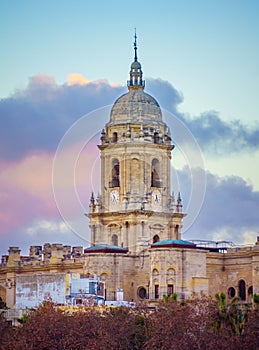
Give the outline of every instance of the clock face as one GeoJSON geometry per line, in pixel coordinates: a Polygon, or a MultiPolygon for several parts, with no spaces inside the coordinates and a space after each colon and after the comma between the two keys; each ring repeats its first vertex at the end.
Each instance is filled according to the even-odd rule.
{"type": "Polygon", "coordinates": [[[119,194],[117,190],[112,190],[110,193],[110,202],[112,205],[116,205],[119,201],[119,194]]]}
{"type": "Polygon", "coordinates": [[[152,193],[152,201],[154,205],[159,205],[161,202],[161,194],[159,190],[154,190],[152,193]]]}

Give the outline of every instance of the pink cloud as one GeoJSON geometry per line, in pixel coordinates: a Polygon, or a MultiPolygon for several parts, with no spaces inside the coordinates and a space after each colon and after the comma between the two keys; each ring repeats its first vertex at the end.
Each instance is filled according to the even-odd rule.
{"type": "Polygon", "coordinates": [[[0,174],[0,208],[1,234],[8,233],[8,231],[15,229],[23,225],[35,217],[44,216],[53,216],[57,215],[57,211],[52,193],[51,182],[51,171],[53,154],[31,154],[18,162],[5,163],[4,167],[0,164],[1,173],[0,174]]]}
{"type": "MultiPolygon", "coordinates": [[[[52,183],[52,170],[54,154],[45,152],[38,153],[34,152],[29,154],[18,162],[0,162],[0,235],[6,235],[11,231],[28,224],[37,218],[51,219],[60,217],[63,213],[59,211],[53,194],[52,183]]],[[[61,166],[59,177],[55,182],[56,186],[55,190],[62,194],[62,210],[69,216],[81,215],[81,212],[88,211],[88,204],[91,192],[96,185],[96,178],[94,178],[94,185],[92,170],[96,165],[96,159],[99,154],[95,143],[92,142],[83,147],[81,152],[75,157],[75,149],[79,149],[77,144],[59,153],[61,166]],[[69,177],[68,171],[65,166],[67,163],[71,164],[71,169],[69,170],[73,177],[69,177]],[[77,199],[78,203],[82,207],[80,213],[75,201],[71,201],[72,197],[77,199]],[[64,166],[64,171],[62,171],[62,163],[64,166]]]]}
{"type": "Polygon", "coordinates": [[[10,184],[0,189],[0,219],[1,223],[0,232],[1,235],[6,234],[10,231],[18,228],[30,221],[32,219],[39,216],[41,214],[50,215],[51,211],[51,202],[47,203],[40,198],[34,196],[20,188],[19,188],[14,185],[10,184]]]}

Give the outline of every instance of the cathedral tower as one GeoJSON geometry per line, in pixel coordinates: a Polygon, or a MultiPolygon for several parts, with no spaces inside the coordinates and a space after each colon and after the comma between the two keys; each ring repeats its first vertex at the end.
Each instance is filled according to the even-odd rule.
{"type": "Polygon", "coordinates": [[[93,193],[90,201],[89,212],[91,235],[91,246],[104,245],[123,248],[132,253],[138,252],[151,244],[160,240],[180,239],[183,215],[180,194],[176,201],[171,193],[170,172],[171,151],[174,147],[171,142],[170,131],[167,125],[163,122],[161,109],[157,101],[144,91],[145,85],[141,65],[137,57],[137,43],[135,34],[134,51],[134,59],[129,73],[130,77],[127,83],[128,87],[128,92],[117,99],[111,110],[110,119],[101,133],[101,143],[99,147],[101,154],[101,193],[95,198],[93,193]]]}

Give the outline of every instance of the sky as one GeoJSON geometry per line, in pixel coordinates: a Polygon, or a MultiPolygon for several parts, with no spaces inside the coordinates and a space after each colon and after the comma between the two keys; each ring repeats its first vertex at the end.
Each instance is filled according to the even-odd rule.
{"type": "Polygon", "coordinates": [[[28,253],[29,246],[60,242],[66,244],[87,246],[89,238],[88,222],[83,213],[88,211],[89,196],[92,190],[98,192],[99,153],[96,146],[99,142],[100,131],[109,119],[109,108],[119,96],[127,91],[126,86],[130,65],[133,59],[133,35],[136,27],[138,39],[138,54],[146,82],[146,91],[156,98],[163,109],[175,116],[169,122],[174,140],[178,140],[174,152],[172,168],[176,170],[185,210],[190,209],[191,198],[202,185],[197,180],[206,177],[206,190],[198,205],[200,209],[183,228],[183,237],[187,239],[225,240],[240,244],[253,244],[259,234],[259,111],[258,102],[259,80],[259,3],[255,0],[217,0],[161,1],[157,4],[149,1],[66,1],[34,1],[2,0],[0,4],[0,34],[1,50],[0,77],[0,255],[7,253],[9,246],[19,246],[23,253],[28,253]],[[197,142],[203,162],[201,169],[195,169],[189,156],[183,153],[183,140],[179,140],[179,130],[175,126],[179,120],[197,142]],[[61,172],[55,168],[61,158],[64,163],[76,165],[76,172],[71,175],[66,167],[61,172]],[[76,173],[75,185],[78,202],[71,200],[73,190],[69,182],[76,173]]]}

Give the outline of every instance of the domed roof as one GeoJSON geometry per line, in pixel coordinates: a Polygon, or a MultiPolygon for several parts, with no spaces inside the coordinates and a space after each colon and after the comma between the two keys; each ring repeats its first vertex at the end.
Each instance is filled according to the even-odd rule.
{"type": "Polygon", "coordinates": [[[139,123],[162,123],[162,113],[159,105],[157,101],[150,95],[144,92],[143,89],[130,89],[129,92],[123,95],[117,99],[112,108],[110,115],[110,120],[109,124],[139,123]]]}
{"type": "Polygon", "coordinates": [[[136,61],[132,61],[134,62],[131,64],[131,69],[141,69],[141,65],[140,62],[136,61]]]}

